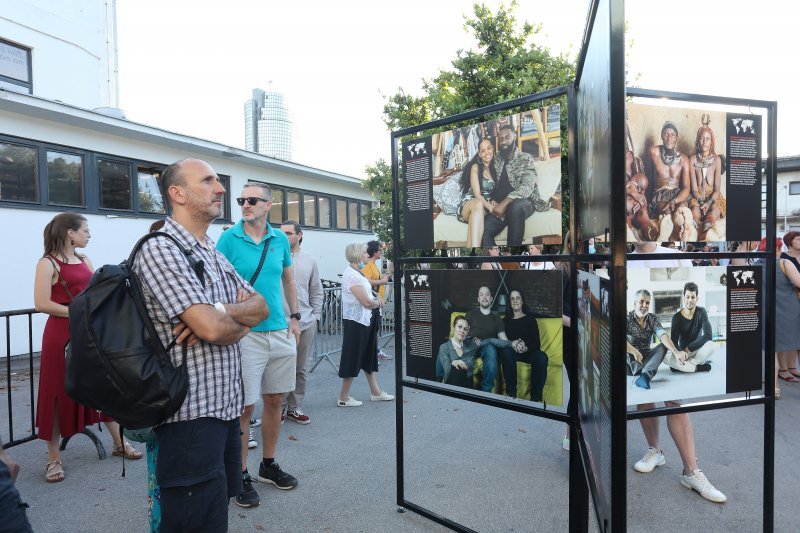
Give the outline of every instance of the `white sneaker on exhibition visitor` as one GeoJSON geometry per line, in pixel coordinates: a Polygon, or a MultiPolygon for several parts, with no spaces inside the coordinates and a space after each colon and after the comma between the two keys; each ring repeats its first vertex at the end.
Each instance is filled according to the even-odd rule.
{"type": "Polygon", "coordinates": [[[643,458],[636,462],[633,467],[637,472],[646,473],[652,472],[657,467],[665,465],[665,458],[661,450],[651,447],[649,447],[643,458]]]}
{"type": "Polygon", "coordinates": [[[248,444],[248,448],[251,449],[257,447],[258,444],[255,438],[255,433],[253,427],[249,427],[248,444]]]}
{"type": "Polygon", "coordinates": [[[696,469],[689,475],[682,475],[680,481],[681,485],[685,487],[696,491],[704,498],[710,501],[718,503],[723,503],[727,500],[726,496],[713,486],[704,475],[700,469],[696,469]]]}

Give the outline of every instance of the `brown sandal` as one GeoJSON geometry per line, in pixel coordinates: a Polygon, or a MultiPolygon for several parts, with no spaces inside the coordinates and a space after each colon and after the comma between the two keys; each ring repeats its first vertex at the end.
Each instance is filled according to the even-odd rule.
{"type": "Polygon", "coordinates": [[[124,442],[123,444],[117,445],[112,453],[113,456],[122,457],[129,460],[137,460],[142,458],[143,454],[139,451],[134,448],[129,442],[124,442]]]}
{"type": "Polygon", "coordinates": [[[45,478],[46,482],[51,483],[55,483],[63,481],[65,478],[65,474],[63,470],[63,466],[61,460],[54,460],[56,461],[51,461],[46,464],[45,474],[45,478]],[[61,471],[53,471],[57,469],[57,467],[61,471]]]}

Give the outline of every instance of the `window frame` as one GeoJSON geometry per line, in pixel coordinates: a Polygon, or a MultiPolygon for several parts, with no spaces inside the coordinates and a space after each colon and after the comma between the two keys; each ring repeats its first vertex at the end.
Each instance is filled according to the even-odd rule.
{"type": "Polygon", "coordinates": [[[20,80],[1,74],[0,75],[0,81],[7,84],[13,85],[27,89],[28,94],[33,94],[32,58],[32,48],[6,39],[0,38],[0,44],[4,44],[11,47],[19,49],[25,53],[27,57],[27,81],[20,80]]]}
{"type": "Polygon", "coordinates": [[[800,195],[800,181],[789,181],[788,184],[788,194],[791,195],[800,195]],[[793,184],[797,186],[797,192],[792,192],[793,186],[792,188],[793,184]]]}
{"type": "Polygon", "coordinates": [[[40,168],[44,168],[45,172],[39,172],[40,176],[37,176],[42,193],[40,202],[44,207],[51,208],[67,208],[71,210],[82,210],[86,209],[88,204],[87,177],[89,154],[85,151],[74,149],[64,149],[55,145],[43,144],[40,149],[40,168]],[[51,202],[50,193],[50,186],[48,162],[47,157],[49,152],[55,152],[67,155],[74,155],[80,157],[82,162],[81,175],[81,194],[82,206],[73,206],[51,202]]]}
{"type": "MultiPolygon", "coordinates": [[[[299,219],[298,221],[303,228],[324,231],[340,231],[358,233],[372,233],[371,229],[363,229],[361,223],[362,211],[366,205],[371,205],[370,201],[314,191],[293,187],[289,187],[272,183],[266,182],[272,191],[282,191],[284,200],[281,212],[281,222],[288,219],[288,193],[298,194],[300,199],[299,219]],[[305,199],[312,195],[315,199],[313,205],[316,224],[312,225],[305,224],[306,206],[305,199]],[[337,201],[345,202],[346,227],[337,227],[337,201]],[[322,226],[322,214],[320,204],[326,200],[329,202],[329,211],[330,215],[328,227],[322,226]],[[357,228],[350,228],[349,208],[351,204],[357,204],[358,219],[357,228]]],[[[281,224],[270,222],[273,227],[277,227],[281,224]]]]}

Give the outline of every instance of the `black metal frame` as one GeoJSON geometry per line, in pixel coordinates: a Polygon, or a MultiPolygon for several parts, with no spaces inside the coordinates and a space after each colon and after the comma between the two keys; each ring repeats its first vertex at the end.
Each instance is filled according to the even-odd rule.
{"type": "MultiPolygon", "coordinates": [[[[764,127],[767,134],[766,187],[766,220],[767,252],[714,252],[697,254],[698,258],[765,258],[765,290],[763,304],[765,339],[764,365],[766,386],[763,396],[726,397],[706,402],[641,411],[628,411],[626,388],[627,377],[623,358],[611,357],[611,458],[610,515],[610,523],[603,523],[597,514],[599,530],[625,531],[627,524],[627,422],[642,418],[764,404],[763,531],[772,533],[774,524],[774,444],[775,412],[773,355],[775,306],[771,297],[775,289],[775,256],[776,170],[777,102],[627,88],[624,73],[624,0],[608,0],[611,29],[610,86],[610,122],[611,176],[622,176],[625,170],[625,97],[645,97],[766,109],[764,127]]],[[[575,85],[562,87],[393,132],[391,138],[393,241],[396,245],[396,274],[402,280],[404,266],[419,259],[404,258],[400,221],[398,154],[398,139],[427,130],[479,117],[546,99],[567,95],[570,193],[570,255],[566,256],[541,256],[546,260],[560,260],[571,263],[572,318],[576,318],[577,271],[589,263],[600,264],[608,268],[611,284],[611,353],[624,353],[626,337],[626,294],[627,260],[644,259],[627,253],[625,212],[610,203],[609,254],[588,254],[579,249],[576,230],[580,227],[578,197],[577,105],[575,95],[600,0],[594,0],[589,12],[575,85]]],[[[588,532],[588,495],[596,495],[598,489],[591,474],[588,453],[578,418],[578,379],[570,379],[570,403],[565,414],[403,378],[403,328],[395,328],[397,491],[398,512],[409,509],[455,531],[472,532],[469,528],[407,500],[404,491],[403,395],[406,387],[568,423],[570,428],[569,487],[569,531],[588,532]]],[[[430,263],[475,263],[489,260],[501,262],[522,261],[525,256],[478,257],[431,257],[424,259],[430,263]]],[[[577,327],[570,330],[572,376],[577,376],[577,327]]],[[[622,179],[611,179],[611,198],[625,198],[625,184],[622,179]]],[[[403,317],[400,284],[395,284],[395,317],[403,317]]],[[[659,259],[686,259],[685,254],[659,254],[659,259]]]]}
{"type": "MultiPolygon", "coordinates": [[[[523,404],[496,397],[485,396],[462,390],[446,388],[432,383],[403,377],[403,340],[404,328],[395,327],[395,362],[396,390],[397,502],[399,513],[408,509],[455,531],[473,533],[472,529],[431,511],[406,499],[404,478],[403,399],[405,387],[544,418],[568,424],[574,429],[574,425],[570,423],[577,411],[558,412],[529,404],[523,404]]],[[[395,279],[402,279],[406,265],[420,260],[417,258],[405,258],[400,225],[398,154],[398,139],[410,135],[459,122],[483,117],[487,115],[566,96],[569,121],[573,121],[571,102],[572,86],[562,86],[553,89],[408,128],[394,132],[391,135],[393,238],[395,245],[395,279]]],[[[572,510],[588,509],[588,494],[582,481],[575,482],[575,475],[581,476],[581,463],[576,449],[572,448],[570,454],[570,520],[572,524],[572,510]],[[583,499],[581,504],[573,504],[575,498],[583,499]]],[[[481,256],[457,257],[426,257],[425,261],[431,263],[481,263],[489,260],[502,263],[525,261],[528,256],[515,255],[499,257],[481,256]]],[[[403,317],[403,304],[400,283],[395,283],[395,317],[403,317]]],[[[549,254],[540,256],[543,261],[574,261],[571,256],[549,254]]],[[[570,189],[572,195],[574,187],[571,136],[568,148],[570,152],[570,189]]],[[[570,397],[572,398],[577,385],[570,380],[570,397]]],[[[571,530],[582,531],[587,528],[573,528],[571,530]]],[[[569,203],[572,212],[574,203],[569,203]]],[[[573,367],[577,364],[573,358],[573,367]]]]}
{"type": "MultiPolygon", "coordinates": [[[[776,172],[777,102],[684,93],[676,93],[627,87],[626,96],[715,104],[765,110],[766,114],[763,127],[767,134],[766,158],[764,171],[766,182],[766,215],[765,222],[767,251],[761,252],[700,252],[692,255],[701,258],[755,258],[764,260],[765,278],[763,305],[765,335],[764,356],[764,395],[751,398],[749,393],[743,398],[727,398],[683,406],[658,408],[645,411],[626,411],[623,422],[650,417],[764,404],[764,429],[763,516],[763,532],[772,532],[774,527],[774,452],[775,402],[773,383],[775,378],[774,362],[775,332],[775,304],[774,300],[776,271],[774,259],[776,252],[776,172]]],[[[659,254],[659,259],[686,259],[685,255],[677,254],[659,254]]],[[[624,321],[621,326],[616,323],[612,335],[624,337],[624,321]]],[[[612,214],[613,221],[625,223],[622,211],[612,214]]],[[[645,259],[640,256],[626,254],[625,260],[645,259]]],[[[624,139],[623,148],[615,147],[615,153],[624,154],[624,139]]],[[[627,471],[623,463],[618,466],[620,471],[627,471]]]]}

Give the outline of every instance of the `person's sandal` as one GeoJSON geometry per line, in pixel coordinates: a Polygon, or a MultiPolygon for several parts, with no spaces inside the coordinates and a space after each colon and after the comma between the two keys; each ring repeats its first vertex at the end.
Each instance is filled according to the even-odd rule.
{"type": "Polygon", "coordinates": [[[143,457],[143,453],[137,450],[128,442],[124,442],[123,444],[117,445],[112,453],[113,456],[122,457],[129,460],[137,460],[143,457]]]}
{"type": "Polygon", "coordinates": [[[53,461],[47,462],[45,472],[45,481],[49,483],[55,483],[63,481],[65,478],[65,474],[63,470],[63,466],[61,460],[57,460],[53,461]],[[56,469],[60,469],[57,472],[56,469]]]}
{"type": "Polygon", "coordinates": [[[787,370],[791,375],[792,375],[795,377],[800,378],[800,371],[796,370],[798,369],[794,367],[787,368],[787,370]]]}

